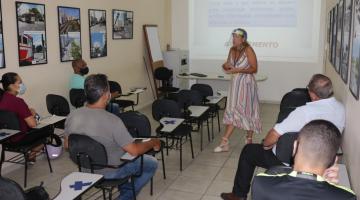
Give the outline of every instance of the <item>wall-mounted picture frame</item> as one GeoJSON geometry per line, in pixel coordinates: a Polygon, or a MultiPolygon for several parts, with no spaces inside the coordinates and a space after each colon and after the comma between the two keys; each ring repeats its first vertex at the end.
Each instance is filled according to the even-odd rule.
{"type": "Polygon", "coordinates": [[[106,18],[106,12],[105,10],[101,10],[89,9],[88,13],[89,17],[89,21],[90,51],[90,57],[92,58],[96,58],[103,57],[107,56],[107,39],[106,18]]]}
{"type": "Polygon", "coordinates": [[[6,67],[5,56],[4,44],[3,33],[2,16],[2,12],[1,1],[0,3],[0,69],[2,69],[6,67]]]}
{"type": "Polygon", "coordinates": [[[350,45],[352,17],[352,13],[353,1],[351,0],[344,0],[343,9],[344,7],[343,14],[343,27],[341,47],[341,53],[340,70],[340,74],[342,79],[346,84],[348,80],[349,56],[350,58],[350,45]]]}
{"type": "Polygon", "coordinates": [[[58,20],[60,55],[60,61],[63,62],[73,61],[82,57],[81,33],[81,23],[80,8],[60,6],[58,6],[58,20]]]}
{"type": "Polygon", "coordinates": [[[354,13],[353,28],[352,41],[351,62],[350,71],[349,84],[349,88],[354,97],[358,100],[359,98],[359,85],[360,81],[359,80],[360,60],[360,2],[358,1],[353,1],[354,5],[353,9],[354,13]]]}
{"type": "Polygon", "coordinates": [[[113,9],[112,12],[112,35],[113,39],[133,39],[133,29],[134,17],[134,13],[133,11],[119,10],[113,9]]]}
{"type": "Polygon", "coordinates": [[[328,55],[329,62],[331,62],[332,58],[332,42],[333,36],[332,38],[333,24],[333,15],[334,9],[331,9],[329,13],[330,17],[329,24],[330,22],[329,27],[329,40],[328,55]]]}
{"type": "Polygon", "coordinates": [[[344,0],[340,0],[338,4],[337,15],[337,28],[336,45],[336,49],[335,53],[336,53],[335,69],[340,75],[340,63],[342,58],[341,57],[342,38],[343,28],[343,12],[344,0]]]}
{"type": "Polygon", "coordinates": [[[20,67],[25,66],[43,64],[47,64],[47,47],[46,26],[45,5],[41,4],[15,1],[17,24],[18,45],[19,65],[20,67]]]}
{"type": "Polygon", "coordinates": [[[332,62],[333,66],[335,66],[336,58],[336,47],[337,41],[336,43],[337,37],[337,14],[338,6],[336,5],[333,9],[333,20],[332,33],[332,37],[331,54],[331,64],[332,62]]]}

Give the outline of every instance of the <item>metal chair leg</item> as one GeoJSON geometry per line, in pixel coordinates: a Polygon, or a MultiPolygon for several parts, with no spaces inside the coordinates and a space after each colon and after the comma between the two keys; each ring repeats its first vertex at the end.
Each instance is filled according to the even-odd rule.
{"type": "Polygon", "coordinates": [[[169,153],[169,149],[168,142],[168,137],[164,138],[166,139],[166,146],[165,144],[166,148],[166,154],[168,157],[169,153]]]}
{"type": "Polygon", "coordinates": [[[217,115],[218,125],[218,129],[220,133],[221,130],[220,125],[220,121],[219,112],[217,109],[217,115]]]}
{"type": "Polygon", "coordinates": [[[211,140],[210,134],[209,123],[208,119],[206,119],[207,125],[208,138],[208,142],[212,141],[211,140]]]}
{"type": "Polygon", "coordinates": [[[136,181],[134,179],[136,178],[132,177],[131,176],[132,188],[134,200],[136,200],[136,194],[135,189],[135,185],[134,181],[136,181]]]}
{"type": "Polygon", "coordinates": [[[28,162],[28,157],[27,153],[24,153],[24,160],[25,158],[24,164],[25,168],[24,166],[24,188],[28,187],[27,186],[27,176],[28,162]]]}
{"type": "Polygon", "coordinates": [[[192,159],[194,159],[194,150],[193,149],[192,136],[190,131],[189,136],[190,145],[191,149],[192,159]]]}
{"type": "Polygon", "coordinates": [[[44,144],[45,151],[47,159],[47,161],[49,166],[50,172],[51,174],[53,172],[52,167],[48,153],[46,146],[46,144],[44,144]]]}
{"type": "Polygon", "coordinates": [[[165,164],[164,155],[163,148],[161,148],[161,156],[162,160],[163,174],[163,178],[166,179],[165,164]]]}
{"type": "Polygon", "coordinates": [[[182,137],[180,137],[179,141],[180,139],[180,170],[181,172],[183,168],[182,167],[182,137]]]}
{"type": "Polygon", "coordinates": [[[153,178],[151,178],[150,183],[150,195],[153,196],[153,178]]]}
{"type": "Polygon", "coordinates": [[[0,162],[0,177],[1,175],[2,167],[5,157],[5,152],[3,146],[2,148],[0,162]]]}

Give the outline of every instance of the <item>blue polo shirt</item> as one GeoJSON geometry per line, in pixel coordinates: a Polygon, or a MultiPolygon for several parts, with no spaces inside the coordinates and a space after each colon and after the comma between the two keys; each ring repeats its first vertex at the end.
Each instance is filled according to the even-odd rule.
{"type": "Polygon", "coordinates": [[[73,74],[70,79],[70,86],[69,84],[70,89],[84,89],[84,87],[85,77],[78,74],[73,74]]]}

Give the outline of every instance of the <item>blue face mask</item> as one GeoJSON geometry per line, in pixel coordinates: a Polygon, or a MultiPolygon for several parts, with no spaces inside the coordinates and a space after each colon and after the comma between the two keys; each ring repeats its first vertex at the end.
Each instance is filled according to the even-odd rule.
{"type": "Polygon", "coordinates": [[[26,91],[26,87],[24,83],[21,83],[19,86],[18,94],[21,95],[23,95],[25,92],[26,91]]]}

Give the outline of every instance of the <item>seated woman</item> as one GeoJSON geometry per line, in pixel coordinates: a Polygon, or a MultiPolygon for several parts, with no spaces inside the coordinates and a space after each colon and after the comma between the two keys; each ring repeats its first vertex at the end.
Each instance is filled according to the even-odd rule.
{"type": "MultiPolygon", "coordinates": [[[[17,117],[18,117],[20,129],[21,133],[15,136],[10,139],[10,143],[16,145],[25,145],[28,143],[30,143],[36,139],[32,136],[26,133],[32,128],[36,127],[37,123],[35,117],[36,113],[34,109],[29,108],[23,99],[16,95],[22,95],[26,92],[26,88],[19,75],[13,72],[8,72],[3,75],[0,81],[2,83],[3,89],[0,89],[0,110],[8,111],[16,113],[17,117]]],[[[42,149],[44,145],[41,145],[31,150],[32,152],[29,157],[30,162],[35,162],[36,153],[42,149]]]]}

